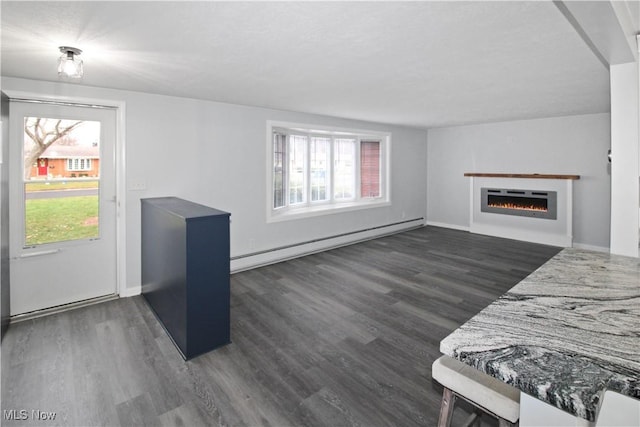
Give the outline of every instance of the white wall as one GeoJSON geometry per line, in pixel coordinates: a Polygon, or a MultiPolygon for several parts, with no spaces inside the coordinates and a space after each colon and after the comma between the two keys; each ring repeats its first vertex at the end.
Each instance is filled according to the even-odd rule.
{"type": "Polygon", "coordinates": [[[611,65],[610,69],[611,87],[611,121],[612,125],[611,142],[612,158],[611,173],[611,232],[610,247],[612,253],[634,257],[638,257],[639,231],[640,222],[638,209],[640,205],[639,192],[639,181],[640,171],[639,158],[640,146],[639,131],[638,62],[626,63],[628,64],[611,65]]]}
{"type": "Polygon", "coordinates": [[[180,98],[67,84],[8,78],[2,78],[2,89],[72,97],[82,97],[126,101],[126,277],[127,293],[134,293],[140,284],[140,198],[173,195],[231,212],[231,256],[235,256],[367,228],[379,226],[414,218],[424,218],[426,210],[426,131],[312,115],[180,98]],[[266,224],[265,164],[267,120],[285,121],[392,132],[392,202],[391,206],[277,223],[266,224]],[[130,187],[142,183],[147,190],[135,191],[130,187]]]}
{"type": "Polygon", "coordinates": [[[575,244],[602,250],[609,246],[610,192],[610,174],[606,151],[610,148],[610,114],[585,115],[432,129],[428,131],[428,146],[427,159],[428,181],[427,222],[465,229],[470,225],[469,179],[463,176],[464,172],[501,173],[579,174],[582,178],[574,182],[573,234],[575,244]]]}

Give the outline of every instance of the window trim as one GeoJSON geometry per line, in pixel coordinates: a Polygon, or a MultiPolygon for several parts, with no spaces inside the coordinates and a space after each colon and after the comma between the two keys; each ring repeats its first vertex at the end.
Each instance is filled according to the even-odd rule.
{"type": "MultiPolygon", "coordinates": [[[[266,196],[266,213],[267,223],[319,216],[364,209],[368,209],[391,205],[391,184],[390,180],[391,156],[391,132],[367,130],[321,125],[315,125],[267,120],[266,129],[266,196]],[[274,208],[274,189],[275,175],[273,165],[274,160],[273,145],[273,132],[279,129],[289,132],[297,132],[309,136],[308,147],[312,136],[349,137],[356,137],[355,151],[356,173],[354,185],[355,195],[354,200],[335,202],[333,198],[335,179],[333,175],[332,166],[334,162],[334,147],[331,147],[330,157],[329,200],[311,201],[311,164],[310,148],[306,157],[307,167],[307,200],[303,206],[288,206],[288,184],[284,190],[285,194],[285,206],[274,208]],[[361,169],[361,143],[368,140],[380,140],[380,196],[372,198],[361,197],[361,181],[360,177],[361,169]]],[[[288,180],[288,172],[282,177],[288,180]]],[[[288,145],[288,137],[284,145],[288,145]]],[[[331,145],[335,143],[332,137],[331,145]]]]}

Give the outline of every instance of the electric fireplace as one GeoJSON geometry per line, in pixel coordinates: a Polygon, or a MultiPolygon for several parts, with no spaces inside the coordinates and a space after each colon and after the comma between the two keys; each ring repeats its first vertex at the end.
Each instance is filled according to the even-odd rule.
{"type": "Polygon", "coordinates": [[[557,219],[557,191],[551,191],[523,190],[515,189],[493,188],[486,188],[484,186],[481,190],[481,212],[530,217],[537,218],[555,220],[557,219]]]}
{"type": "Polygon", "coordinates": [[[580,179],[580,175],[521,174],[499,173],[481,173],[469,172],[464,174],[470,178],[469,223],[469,232],[562,247],[571,247],[573,243],[573,181],[580,179]]]}

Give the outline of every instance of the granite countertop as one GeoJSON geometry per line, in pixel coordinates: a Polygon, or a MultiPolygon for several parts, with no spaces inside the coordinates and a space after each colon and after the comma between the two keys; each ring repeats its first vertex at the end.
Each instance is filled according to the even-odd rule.
{"type": "Polygon", "coordinates": [[[596,252],[566,248],[442,341],[440,345],[441,352],[464,362],[517,388],[521,391],[581,418],[594,421],[605,390],[611,390],[640,400],[640,259],[596,252]]]}

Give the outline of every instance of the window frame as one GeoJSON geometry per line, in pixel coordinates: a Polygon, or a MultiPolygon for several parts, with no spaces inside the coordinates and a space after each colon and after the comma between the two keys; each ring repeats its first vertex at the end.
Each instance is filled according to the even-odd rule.
{"type": "MultiPolygon", "coordinates": [[[[374,208],[391,205],[391,184],[390,175],[391,153],[391,133],[387,132],[285,122],[273,121],[267,121],[266,191],[267,197],[267,222],[276,222],[330,214],[355,210],[374,208]],[[283,206],[275,207],[275,183],[276,173],[274,169],[274,132],[279,132],[286,135],[284,145],[288,150],[290,133],[307,136],[306,151],[305,202],[294,205],[289,205],[289,173],[288,169],[282,173],[285,182],[283,206]],[[335,162],[335,142],[337,138],[355,138],[354,157],[354,198],[343,200],[334,200],[335,178],[334,172],[335,162]],[[327,169],[329,174],[327,191],[329,196],[327,200],[312,200],[311,157],[311,142],[313,137],[330,138],[330,145],[329,162],[327,169]],[[380,195],[376,197],[361,197],[361,151],[362,143],[371,140],[380,141],[380,185],[380,195]]],[[[288,166],[288,151],[283,154],[287,159],[288,166]]]]}

